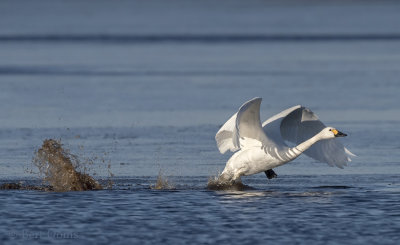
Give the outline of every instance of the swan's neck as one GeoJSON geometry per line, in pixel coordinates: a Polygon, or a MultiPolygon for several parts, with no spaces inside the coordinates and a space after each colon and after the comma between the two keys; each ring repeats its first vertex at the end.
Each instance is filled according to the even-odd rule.
{"type": "Polygon", "coordinates": [[[314,144],[322,139],[320,135],[321,134],[318,134],[316,135],[302,143],[296,146],[291,149],[296,155],[296,157],[297,157],[308,149],[314,144]]]}

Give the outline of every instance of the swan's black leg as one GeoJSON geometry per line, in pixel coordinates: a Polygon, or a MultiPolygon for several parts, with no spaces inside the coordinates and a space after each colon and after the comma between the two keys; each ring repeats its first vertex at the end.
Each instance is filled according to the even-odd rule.
{"type": "Polygon", "coordinates": [[[266,171],[265,172],[265,173],[268,179],[276,178],[277,176],[277,174],[271,169],[266,171]]]}

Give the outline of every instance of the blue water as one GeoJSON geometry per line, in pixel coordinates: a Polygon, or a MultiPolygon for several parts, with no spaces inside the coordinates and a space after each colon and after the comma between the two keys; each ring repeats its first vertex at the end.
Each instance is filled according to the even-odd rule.
{"type": "Polygon", "coordinates": [[[11,242],[20,243],[21,241],[42,243],[55,241],[63,243],[79,242],[102,243],[163,243],[232,243],[249,244],[267,241],[273,243],[311,243],[315,244],[354,243],[394,244],[399,239],[398,226],[400,219],[398,207],[398,196],[399,192],[398,175],[310,176],[300,175],[296,176],[284,176],[269,184],[262,178],[249,178],[246,182],[258,188],[255,190],[242,192],[208,191],[204,189],[205,177],[182,177],[177,180],[187,185],[172,191],[151,190],[146,185],[155,179],[142,177],[116,180],[118,190],[69,193],[43,193],[31,191],[4,191],[0,194],[2,198],[3,238],[11,242]],[[320,186],[326,183],[333,186],[320,186]],[[65,236],[60,239],[54,236],[65,236]]]}
{"type": "Polygon", "coordinates": [[[211,244],[220,243],[243,244],[269,243],[304,244],[398,244],[400,227],[400,160],[400,111],[399,106],[400,78],[400,4],[394,1],[318,1],[207,1],[203,2],[187,1],[120,1],[116,3],[105,1],[0,1],[0,183],[21,183],[25,185],[42,185],[41,179],[31,162],[35,152],[46,138],[58,139],[83,162],[94,159],[90,172],[102,183],[107,183],[109,163],[114,182],[112,190],[61,193],[27,190],[0,190],[0,244],[97,243],[101,244],[156,243],[176,244],[199,243],[211,244]],[[350,136],[340,140],[357,156],[345,169],[332,168],[303,156],[275,170],[279,177],[270,181],[262,174],[242,178],[243,182],[253,188],[242,191],[211,191],[206,188],[208,179],[222,171],[229,156],[219,154],[213,137],[220,127],[246,100],[257,96],[262,97],[261,115],[263,119],[294,105],[301,104],[311,108],[325,124],[336,127],[350,136]],[[152,190],[160,170],[173,188],[163,190],[152,190]]]}

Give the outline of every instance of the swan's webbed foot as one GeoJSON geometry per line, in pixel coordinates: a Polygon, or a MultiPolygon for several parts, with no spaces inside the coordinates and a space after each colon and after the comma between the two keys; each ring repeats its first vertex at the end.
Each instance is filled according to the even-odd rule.
{"type": "Polygon", "coordinates": [[[277,176],[277,175],[272,169],[268,169],[270,170],[265,171],[265,173],[268,179],[276,178],[277,176]]]}

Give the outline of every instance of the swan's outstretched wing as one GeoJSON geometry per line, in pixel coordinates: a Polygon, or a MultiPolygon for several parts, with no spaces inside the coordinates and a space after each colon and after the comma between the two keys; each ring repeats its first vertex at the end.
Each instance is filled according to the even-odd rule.
{"type": "MultiPolygon", "coordinates": [[[[263,123],[263,127],[264,131],[268,137],[274,139],[276,142],[283,143],[287,141],[297,145],[307,140],[317,134],[324,128],[326,127],[310,109],[299,105],[288,109],[272,117],[263,123]]],[[[350,156],[355,156],[348,149],[343,146],[339,140],[335,139],[321,140],[315,144],[303,153],[318,161],[327,163],[331,166],[336,166],[340,168],[347,165],[347,162],[351,161],[350,156]]]]}
{"type": "Polygon", "coordinates": [[[235,113],[219,130],[216,135],[215,138],[219,150],[221,154],[223,154],[227,151],[229,150],[233,152],[234,152],[240,149],[239,146],[235,146],[232,137],[233,139],[233,131],[235,130],[236,124],[236,119],[237,113],[235,113]]]}
{"type": "Polygon", "coordinates": [[[238,112],[231,117],[221,128],[217,133],[215,138],[219,149],[222,154],[228,150],[232,151],[236,151],[240,149],[252,146],[262,146],[267,140],[267,139],[261,125],[260,116],[260,110],[261,98],[255,98],[248,101],[241,106],[238,112]]]}

